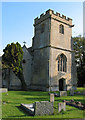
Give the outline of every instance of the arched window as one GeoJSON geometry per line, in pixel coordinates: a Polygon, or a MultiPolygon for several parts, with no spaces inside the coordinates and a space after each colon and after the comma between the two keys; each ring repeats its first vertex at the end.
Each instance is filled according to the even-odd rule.
{"type": "Polygon", "coordinates": [[[65,55],[64,54],[60,54],[62,55],[59,55],[57,59],[58,61],[58,71],[61,71],[66,72],[67,70],[67,59],[65,55]]]}
{"type": "Polygon", "coordinates": [[[63,34],[64,34],[64,26],[61,24],[59,27],[59,32],[63,34]]]}

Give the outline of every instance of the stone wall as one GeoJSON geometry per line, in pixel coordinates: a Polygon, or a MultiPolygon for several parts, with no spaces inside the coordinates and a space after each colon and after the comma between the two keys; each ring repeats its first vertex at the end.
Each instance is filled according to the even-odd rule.
{"type": "MultiPolygon", "coordinates": [[[[50,91],[55,91],[59,90],[59,80],[63,78],[64,80],[64,89],[62,90],[76,89],[77,81],[75,65],[75,61],[74,57],[73,48],[72,43],[73,45],[72,38],[72,19],[70,18],[66,18],[66,16],[62,15],[61,17],[60,13],[58,13],[55,14],[54,11],[49,9],[45,14],[41,14],[40,17],[41,18],[36,18],[34,21],[34,35],[33,40],[32,47],[31,47],[27,49],[25,45],[24,45],[23,49],[24,53],[23,58],[24,62],[23,63],[23,70],[25,81],[29,89],[35,90],[50,91]],[[66,72],[58,71],[58,62],[57,58],[59,54],[63,54],[66,56],[67,60],[67,70],[66,72]],[[64,34],[61,34],[59,31],[59,26],[62,24],[64,27],[64,34]],[[31,49],[33,51],[33,55],[31,51],[31,49]]],[[[16,89],[18,85],[18,88],[20,88],[21,84],[19,79],[16,77],[15,77],[14,73],[11,72],[10,78],[8,76],[7,81],[3,79],[3,84],[8,87],[10,84],[10,88],[12,88],[16,89]],[[15,87],[15,88],[13,87],[14,85],[15,87]],[[10,83],[9,81],[10,80],[10,83]]]]}
{"type": "Polygon", "coordinates": [[[62,20],[58,22],[57,20],[53,19],[51,19],[51,30],[50,37],[51,35],[50,40],[50,45],[54,47],[61,48],[62,49],[71,50],[71,43],[72,29],[73,28],[69,27],[70,26],[63,23],[63,19],[60,19],[62,20]],[[59,33],[59,26],[62,24],[64,27],[64,34],[59,33]]]}
{"type": "Polygon", "coordinates": [[[33,67],[32,73],[33,77],[32,75],[31,88],[34,89],[38,90],[42,90],[46,91],[47,87],[48,89],[49,83],[49,67],[48,63],[49,59],[48,61],[49,55],[48,57],[49,53],[48,55],[49,49],[50,48],[45,48],[43,49],[35,50],[34,52],[33,67]]]}
{"type": "Polygon", "coordinates": [[[22,66],[23,64],[23,70],[24,78],[28,88],[29,88],[31,83],[29,82],[31,82],[32,74],[32,57],[29,52],[27,48],[26,47],[25,45],[23,48],[24,55],[23,53],[23,59],[25,62],[26,63],[23,62],[22,66]]]}
{"type": "Polygon", "coordinates": [[[33,41],[34,57],[33,66],[33,70],[32,85],[35,85],[32,87],[34,90],[34,86],[36,86],[36,88],[43,90],[43,89],[49,91],[54,91],[59,90],[59,79],[64,78],[66,83],[65,84],[67,85],[64,85],[64,90],[68,90],[73,87],[73,88],[76,87],[76,78],[75,73],[76,73],[75,68],[73,53],[72,40],[72,19],[68,18],[67,20],[66,17],[67,16],[62,15],[62,18],[59,13],[57,13],[55,14],[53,10],[47,10],[45,14],[41,14],[40,17],[41,18],[36,18],[35,21],[34,25],[35,29],[35,33],[33,41]],[[63,54],[62,53],[66,56],[67,60],[67,71],[65,72],[58,71],[58,63],[57,58],[59,54],[63,54]],[[62,24],[64,27],[64,34],[61,34],[59,31],[59,26],[62,24]],[[42,29],[42,25],[44,25],[44,29],[42,33],[41,31],[42,29]],[[41,87],[44,86],[43,88],[41,87]],[[42,54],[41,52],[42,50],[42,54]],[[74,74],[74,70],[75,72],[74,74]],[[74,83],[75,80],[75,84],[74,83]],[[75,76],[75,79],[74,78],[75,76]]]}
{"type": "Polygon", "coordinates": [[[52,48],[50,48],[50,65],[49,70],[50,74],[49,72],[50,76],[50,89],[53,91],[59,90],[59,79],[64,78],[66,81],[66,85],[67,89],[66,87],[64,90],[68,89],[68,86],[69,84],[72,88],[73,83],[72,82],[71,70],[72,64],[71,62],[72,56],[71,52],[66,51],[52,48]],[[63,54],[62,53],[67,57],[67,72],[64,72],[58,71],[58,62],[57,58],[59,54],[63,54]]]}
{"type": "Polygon", "coordinates": [[[9,89],[7,90],[21,90],[21,81],[20,80],[15,74],[12,70],[8,69],[3,69],[2,72],[2,87],[7,88],[9,89]]]}
{"type": "Polygon", "coordinates": [[[9,86],[9,90],[21,90],[21,81],[20,80],[11,69],[10,72],[10,79],[9,86]]]}
{"type": "MultiPolygon", "coordinates": [[[[21,90],[21,81],[20,80],[15,74],[12,70],[7,69],[3,69],[2,85],[2,86],[8,88],[10,90],[21,90]]],[[[31,74],[32,76],[31,71],[32,57],[28,51],[28,50],[24,45],[23,49],[24,53],[23,56],[23,60],[25,60],[25,63],[22,63],[23,67],[23,70],[24,78],[28,88],[29,88],[31,79],[31,74]]]]}
{"type": "Polygon", "coordinates": [[[8,69],[2,69],[2,87],[7,88],[9,88],[9,84],[10,76],[9,77],[10,73],[10,70],[8,69]]]}

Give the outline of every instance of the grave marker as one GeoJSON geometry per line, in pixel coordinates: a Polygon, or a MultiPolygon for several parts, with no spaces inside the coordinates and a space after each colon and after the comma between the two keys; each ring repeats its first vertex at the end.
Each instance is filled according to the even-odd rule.
{"type": "Polygon", "coordinates": [[[54,102],[54,94],[50,94],[50,102],[54,102]]]}
{"type": "Polygon", "coordinates": [[[66,103],[64,102],[62,103],[58,103],[58,112],[61,112],[62,110],[66,111],[66,103]]]}
{"type": "Polygon", "coordinates": [[[74,89],[70,90],[70,95],[73,96],[74,96],[74,90],[72,90],[74,89]]]}
{"type": "Polygon", "coordinates": [[[63,96],[67,96],[67,91],[60,91],[60,97],[63,96]]]}

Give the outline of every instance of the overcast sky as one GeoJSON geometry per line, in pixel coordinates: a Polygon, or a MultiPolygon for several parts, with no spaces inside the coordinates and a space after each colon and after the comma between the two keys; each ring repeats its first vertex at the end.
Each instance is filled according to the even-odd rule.
{"type": "Polygon", "coordinates": [[[23,41],[26,41],[26,45],[27,47],[31,46],[32,38],[34,35],[34,26],[33,28],[34,19],[38,16],[39,18],[40,14],[45,13],[46,10],[51,9],[55,11],[56,12],[60,12],[61,16],[63,13],[64,15],[73,19],[73,24],[76,26],[73,29],[72,35],[73,37],[75,36],[82,35],[83,33],[83,2],[3,2],[2,5],[2,48],[6,48],[4,47],[9,43],[13,42],[17,42],[18,41],[23,47],[23,41]]]}

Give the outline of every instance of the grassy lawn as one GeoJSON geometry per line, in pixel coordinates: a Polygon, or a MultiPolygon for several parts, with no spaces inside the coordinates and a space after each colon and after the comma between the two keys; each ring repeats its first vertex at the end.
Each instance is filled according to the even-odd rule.
{"type": "MultiPolygon", "coordinates": [[[[49,101],[50,95],[49,97],[48,92],[34,91],[8,91],[8,96],[7,93],[3,93],[2,97],[2,101],[6,103],[2,104],[2,117],[5,118],[83,118],[85,117],[84,114],[85,111],[84,110],[80,110],[77,108],[66,105],[66,111],[62,113],[58,113],[58,103],[62,101],[63,100],[69,100],[73,99],[77,101],[81,101],[83,103],[85,102],[83,96],[81,95],[68,96],[64,97],[55,97],[54,108],[54,115],[38,116],[29,116],[27,113],[23,112],[24,111],[20,109],[20,104],[23,103],[27,104],[32,103],[34,103],[36,101],[49,101]]],[[[84,88],[78,88],[77,91],[81,91],[82,93],[83,89],[84,88]]]]}

